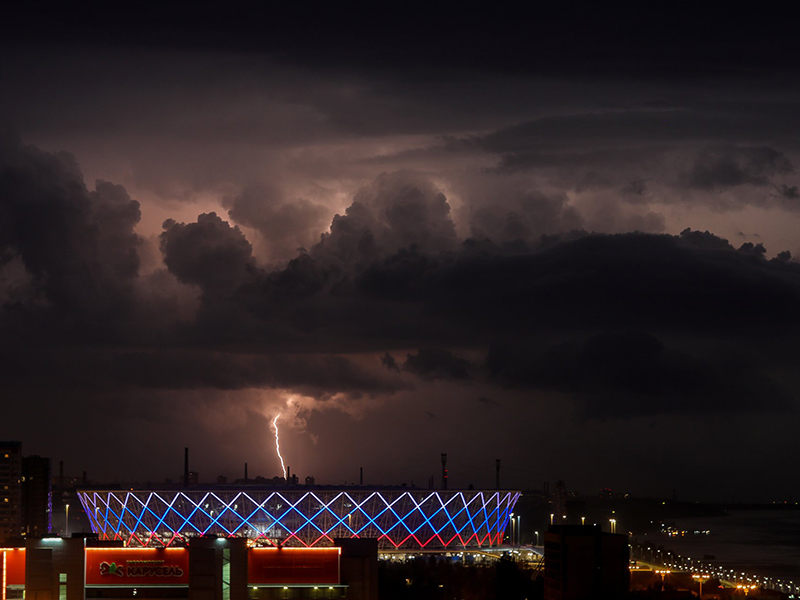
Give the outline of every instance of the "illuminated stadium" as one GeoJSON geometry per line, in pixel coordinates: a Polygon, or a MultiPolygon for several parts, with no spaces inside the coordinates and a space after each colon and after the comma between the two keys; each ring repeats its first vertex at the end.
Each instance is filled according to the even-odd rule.
{"type": "Polygon", "coordinates": [[[429,491],[404,488],[265,488],[244,486],[239,488],[191,488],[179,490],[83,490],[78,493],[94,532],[103,540],[122,540],[126,545],[150,547],[182,545],[190,538],[208,535],[249,538],[257,545],[307,547],[332,545],[334,538],[377,538],[380,548],[390,550],[446,549],[451,550],[486,548],[501,545],[511,513],[520,493],[516,491],[447,490],[429,491]]]}

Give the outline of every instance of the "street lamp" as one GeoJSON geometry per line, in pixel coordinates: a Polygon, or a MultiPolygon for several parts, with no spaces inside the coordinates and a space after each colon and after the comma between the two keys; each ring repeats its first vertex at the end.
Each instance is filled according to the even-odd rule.
{"type": "Polygon", "coordinates": [[[536,545],[538,548],[539,544],[539,532],[537,531],[535,531],[536,539],[536,545]]]}
{"type": "Polygon", "coordinates": [[[703,585],[710,577],[710,575],[704,574],[696,574],[691,576],[694,580],[699,582],[699,598],[703,599],[702,598],[702,591],[703,585]]]}
{"type": "Polygon", "coordinates": [[[517,545],[521,547],[521,515],[517,515],[517,525],[516,529],[517,533],[517,545]]]}
{"type": "Polygon", "coordinates": [[[661,581],[662,591],[664,586],[665,576],[671,573],[671,571],[669,570],[655,570],[656,574],[659,574],[661,578],[661,581]]]}
{"type": "Polygon", "coordinates": [[[616,519],[612,519],[614,518],[610,519],[609,520],[611,528],[611,534],[616,533],[616,519]]]}
{"type": "Polygon", "coordinates": [[[69,537],[69,503],[65,504],[65,537],[69,537]]]}
{"type": "Polygon", "coordinates": [[[740,584],[736,586],[738,587],[736,588],[741,589],[744,591],[745,596],[749,596],[749,591],[756,589],[757,585],[746,585],[740,584]]]}
{"type": "Polygon", "coordinates": [[[550,516],[550,524],[553,525],[554,523],[554,513],[551,513],[550,516]]]}
{"type": "Polygon", "coordinates": [[[510,543],[512,547],[514,546],[515,528],[514,512],[510,514],[511,530],[510,543]]]}

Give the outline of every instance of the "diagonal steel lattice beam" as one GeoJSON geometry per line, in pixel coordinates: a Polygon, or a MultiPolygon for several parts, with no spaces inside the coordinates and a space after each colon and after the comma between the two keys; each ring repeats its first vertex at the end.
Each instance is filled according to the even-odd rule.
{"type": "Polygon", "coordinates": [[[299,546],[331,545],[334,537],[377,538],[381,547],[406,549],[423,548],[473,548],[500,545],[511,514],[520,495],[518,491],[448,491],[333,489],[319,489],[241,490],[199,489],[181,490],[79,491],[78,495],[94,532],[102,539],[123,539],[128,545],[163,546],[184,542],[188,538],[210,534],[247,537],[270,545],[299,546]]]}

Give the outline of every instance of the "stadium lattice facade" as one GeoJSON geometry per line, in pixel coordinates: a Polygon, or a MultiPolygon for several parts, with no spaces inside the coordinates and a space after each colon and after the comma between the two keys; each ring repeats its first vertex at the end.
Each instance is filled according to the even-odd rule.
{"type": "Polygon", "coordinates": [[[245,487],[236,489],[130,490],[83,490],[78,494],[94,531],[100,539],[124,541],[127,545],[151,547],[182,544],[189,538],[212,534],[229,537],[246,537],[261,545],[310,547],[333,545],[333,538],[378,538],[380,548],[405,550],[424,549],[459,549],[482,548],[501,545],[511,513],[520,493],[516,491],[426,491],[411,489],[320,488],[250,489],[245,487]]]}

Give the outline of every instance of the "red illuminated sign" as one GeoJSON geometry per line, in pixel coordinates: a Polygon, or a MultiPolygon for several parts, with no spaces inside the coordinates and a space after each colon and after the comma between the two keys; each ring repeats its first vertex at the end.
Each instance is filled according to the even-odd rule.
{"type": "Polygon", "coordinates": [[[277,584],[318,584],[333,585],[339,583],[339,564],[340,548],[251,548],[248,553],[248,583],[260,585],[277,584]]]}
{"type": "Polygon", "coordinates": [[[86,552],[86,586],[122,586],[126,587],[188,585],[189,558],[187,549],[181,548],[138,549],[122,548],[89,548],[86,552]]]}
{"type": "MultiPolygon", "coordinates": [[[[21,586],[25,584],[25,548],[2,549],[0,552],[5,555],[4,562],[4,577],[6,586],[17,585],[21,586]]],[[[0,556],[0,561],[4,560],[1,554],[0,556]]]]}

